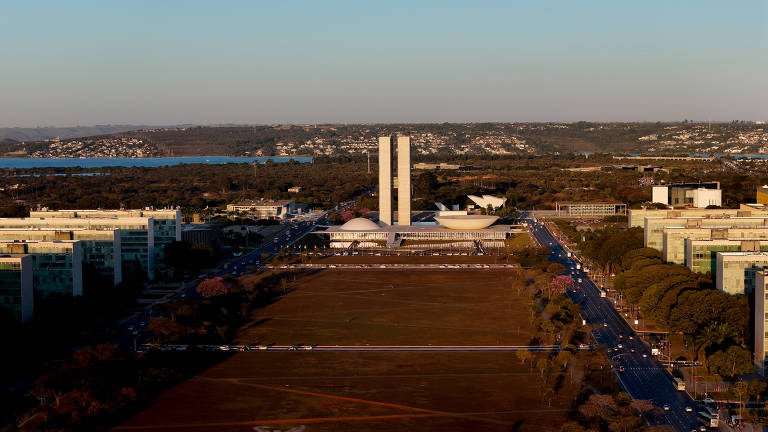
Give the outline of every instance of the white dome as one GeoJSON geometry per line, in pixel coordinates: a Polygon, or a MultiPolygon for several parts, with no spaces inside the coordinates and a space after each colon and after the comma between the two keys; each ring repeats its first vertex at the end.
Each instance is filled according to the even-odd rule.
{"type": "Polygon", "coordinates": [[[379,230],[380,228],[377,224],[370,220],[365,218],[354,218],[343,224],[340,228],[341,230],[350,231],[364,231],[379,230]]]}
{"type": "Polygon", "coordinates": [[[435,216],[435,220],[443,227],[451,229],[481,229],[486,228],[495,222],[498,218],[497,216],[483,215],[452,215],[450,216],[435,216]]]}

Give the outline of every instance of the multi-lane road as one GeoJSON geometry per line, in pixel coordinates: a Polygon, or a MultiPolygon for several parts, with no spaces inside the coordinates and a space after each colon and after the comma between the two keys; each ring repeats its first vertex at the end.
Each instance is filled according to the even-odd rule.
{"type": "Polygon", "coordinates": [[[578,288],[567,293],[574,302],[581,304],[583,317],[594,329],[592,335],[596,342],[608,347],[610,357],[616,365],[617,375],[623,387],[633,398],[651,400],[660,407],[664,407],[664,419],[679,432],[687,432],[698,428],[696,416],[697,405],[686,392],[675,389],[673,378],[650,353],[649,349],[639,338],[632,328],[618,313],[608,299],[600,297],[600,291],[587,274],[577,268],[578,261],[568,257],[568,252],[542,223],[527,220],[532,234],[538,243],[550,249],[551,253],[550,259],[563,264],[577,283],[578,288]],[[687,412],[686,407],[690,408],[694,412],[687,412]]]}
{"type": "MultiPolygon", "coordinates": [[[[280,249],[288,246],[316,228],[316,225],[325,223],[325,213],[316,219],[297,222],[287,223],[288,228],[275,238],[266,242],[257,249],[231,260],[221,268],[200,278],[185,283],[184,288],[172,296],[169,300],[177,300],[187,297],[196,299],[199,295],[196,291],[196,287],[203,278],[209,278],[230,274],[237,276],[252,272],[256,268],[263,264],[262,256],[266,254],[270,258],[280,251],[280,249]]],[[[118,325],[117,334],[110,338],[112,342],[127,348],[133,348],[143,343],[151,337],[151,333],[147,330],[147,324],[156,311],[153,309],[141,314],[135,314],[122,322],[118,325]]]]}
{"type": "MultiPolygon", "coordinates": [[[[394,345],[390,346],[382,345],[373,346],[368,345],[271,345],[200,345],[195,348],[211,351],[221,351],[225,352],[232,351],[251,352],[290,351],[349,352],[513,352],[523,350],[538,352],[560,351],[560,345],[545,346],[541,345],[531,346],[466,346],[458,345],[454,346],[436,345],[394,345]]],[[[188,345],[146,345],[141,349],[155,349],[171,351],[183,351],[188,349],[188,345]]]]}

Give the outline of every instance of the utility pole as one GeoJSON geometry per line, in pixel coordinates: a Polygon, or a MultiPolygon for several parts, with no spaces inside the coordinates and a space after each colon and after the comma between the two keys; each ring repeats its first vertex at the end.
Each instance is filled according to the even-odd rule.
{"type": "Polygon", "coordinates": [[[367,158],[367,172],[369,175],[371,171],[370,162],[370,151],[368,150],[366,150],[367,158]]]}

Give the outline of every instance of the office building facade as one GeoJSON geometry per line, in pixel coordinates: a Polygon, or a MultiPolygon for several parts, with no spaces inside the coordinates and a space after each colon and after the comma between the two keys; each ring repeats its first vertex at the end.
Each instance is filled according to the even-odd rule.
{"type": "Polygon", "coordinates": [[[105,210],[46,210],[30,211],[30,217],[80,219],[109,219],[113,218],[120,219],[147,218],[153,218],[154,266],[162,265],[164,258],[164,247],[171,242],[181,240],[181,210],[177,208],[158,209],[151,208],[147,209],[105,210]]]}
{"type": "Polygon", "coordinates": [[[645,218],[716,218],[749,217],[759,217],[768,218],[768,210],[753,208],[743,205],[738,209],[659,209],[629,209],[628,223],[630,227],[644,227],[645,222],[645,218]]]}
{"type": "Polygon", "coordinates": [[[105,230],[118,229],[120,240],[120,255],[122,279],[154,279],[155,269],[154,219],[145,217],[103,218],[33,218],[0,218],[0,229],[52,229],[56,230],[79,229],[105,230]]]}
{"type": "Polygon", "coordinates": [[[379,222],[385,226],[394,225],[392,190],[394,185],[393,179],[392,162],[393,157],[392,150],[397,147],[397,183],[398,194],[397,205],[397,226],[411,226],[411,179],[410,136],[398,136],[396,137],[379,137],[379,153],[378,157],[379,163],[379,222]]]}
{"type": "Polygon", "coordinates": [[[755,288],[755,273],[768,267],[768,253],[758,252],[718,252],[716,255],[716,274],[714,278],[717,289],[730,294],[738,294],[753,295],[755,288]]]}
{"type": "Polygon", "coordinates": [[[661,218],[645,217],[644,236],[644,246],[655,249],[663,253],[664,241],[664,230],[671,228],[719,228],[724,229],[729,228],[749,228],[768,227],[768,219],[757,217],[709,218],[661,218]]]}
{"type": "Polygon", "coordinates": [[[79,240],[82,244],[84,265],[91,265],[103,277],[112,280],[115,286],[122,281],[122,267],[120,237],[120,229],[89,230],[81,229],[58,230],[54,229],[30,229],[22,230],[0,229],[0,241],[12,241],[16,240],[31,241],[79,240]]]}
{"type": "Polygon", "coordinates": [[[36,296],[45,297],[65,295],[82,296],[82,264],[83,256],[81,243],[77,241],[37,241],[17,242],[0,242],[0,253],[8,254],[27,255],[32,256],[33,270],[33,288],[36,296]]]}
{"type": "Polygon", "coordinates": [[[34,314],[33,273],[33,256],[22,254],[16,254],[14,255],[6,255],[0,256],[0,306],[6,309],[19,321],[23,323],[32,319],[34,314]]]}

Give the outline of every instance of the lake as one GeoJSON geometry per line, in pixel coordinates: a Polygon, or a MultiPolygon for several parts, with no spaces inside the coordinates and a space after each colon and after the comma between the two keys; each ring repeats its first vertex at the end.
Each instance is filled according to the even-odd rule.
{"type": "Polygon", "coordinates": [[[278,163],[288,162],[292,160],[303,163],[313,162],[313,157],[239,157],[217,156],[194,156],[192,157],[170,157],[148,158],[30,158],[0,158],[0,169],[7,168],[16,168],[20,169],[31,168],[44,168],[48,167],[61,168],[77,167],[88,168],[95,168],[116,166],[121,167],[156,167],[187,164],[213,164],[265,162],[269,160],[278,163]]]}

